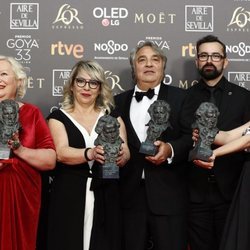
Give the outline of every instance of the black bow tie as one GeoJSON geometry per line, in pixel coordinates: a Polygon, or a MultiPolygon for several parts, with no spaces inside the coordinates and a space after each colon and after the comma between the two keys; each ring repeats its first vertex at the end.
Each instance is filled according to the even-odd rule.
{"type": "Polygon", "coordinates": [[[143,99],[143,96],[146,96],[150,99],[152,99],[154,95],[154,89],[148,89],[148,91],[146,92],[142,92],[136,91],[135,93],[135,97],[138,103],[139,102],[143,99]]]}

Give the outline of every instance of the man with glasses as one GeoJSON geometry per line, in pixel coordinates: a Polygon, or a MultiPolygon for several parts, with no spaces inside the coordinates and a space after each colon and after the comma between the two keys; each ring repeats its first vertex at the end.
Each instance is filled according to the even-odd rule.
{"type": "MultiPolygon", "coordinates": [[[[189,223],[189,240],[192,250],[216,250],[218,249],[228,211],[242,168],[245,159],[243,153],[236,153],[216,159],[213,169],[207,169],[191,164],[189,172],[189,186],[190,200],[189,223]]],[[[194,121],[194,113],[202,102],[213,102],[218,108],[220,113],[217,125],[218,129],[223,130],[230,130],[243,124],[250,120],[250,96],[249,91],[234,84],[229,82],[223,74],[228,64],[225,44],[216,37],[212,35],[208,35],[197,41],[196,47],[197,51],[196,66],[201,77],[200,81],[195,85],[188,89],[183,112],[186,121],[185,122],[189,127],[194,121]]]]}

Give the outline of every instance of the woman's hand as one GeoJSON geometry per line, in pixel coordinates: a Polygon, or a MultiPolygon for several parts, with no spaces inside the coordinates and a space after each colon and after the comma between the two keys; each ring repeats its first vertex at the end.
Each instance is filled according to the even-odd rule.
{"type": "Polygon", "coordinates": [[[4,163],[0,163],[0,171],[8,165],[4,163]]]}
{"type": "Polygon", "coordinates": [[[116,163],[119,167],[123,167],[128,161],[130,157],[127,150],[126,149],[123,143],[121,146],[121,148],[119,152],[118,159],[117,157],[116,163]]]}
{"type": "Polygon", "coordinates": [[[213,154],[208,160],[208,162],[200,160],[194,160],[193,163],[199,167],[206,169],[212,169],[214,167],[214,163],[215,159],[216,158],[214,152],[213,154]]]}
{"type": "Polygon", "coordinates": [[[193,129],[192,135],[192,139],[194,142],[194,147],[197,142],[199,138],[199,130],[197,129],[193,129]]]}
{"type": "Polygon", "coordinates": [[[15,153],[15,150],[19,149],[19,148],[21,145],[19,138],[19,131],[17,131],[13,133],[11,137],[8,141],[7,143],[9,148],[13,150],[15,153]]]}
{"type": "Polygon", "coordinates": [[[105,160],[104,155],[104,150],[102,146],[99,145],[95,147],[90,150],[90,157],[88,157],[92,160],[94,160],[100,163],[100,164],[104,164],[105,160]]]}

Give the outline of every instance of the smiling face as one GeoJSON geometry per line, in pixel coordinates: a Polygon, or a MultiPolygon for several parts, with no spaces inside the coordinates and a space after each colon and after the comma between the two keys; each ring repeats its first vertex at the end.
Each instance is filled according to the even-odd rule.
{"type": "Polygon", "coordinates": [[[83,78],[87,80],[94,80],[96,79],[91,79],[90,75],[86,72],[82,70],[77,74],[73,84],[72,85],[72,89],[75,101],[82,105],[94,105],[98,96],[99,95],[101,86],[99,84],[95,89],[91,88],[90,89],[89,83],[86,83],[84,87],[79,87],[77,84],[76,79],[80,79],[83,78]]]}
{"type": "Polygon", "coordinates": [[[138,87],[142,90],[146,90],[150,88],[153,88],[159,84],[163,78],[164,74],[164,64],[162,58],[149,46],[145,46],[140,49],[137,53],[135,59],[135,74],[137,82],[138,87]]]}
{"type": "Polygon", "coordinates": [[[15,99],[16,95],[17,89],[20,83],[20,81],[16,79],[15,74],[13,71],[11,64],[8,61],[4,60],[0,60],[0,101],[7,99],[15,99]]]}

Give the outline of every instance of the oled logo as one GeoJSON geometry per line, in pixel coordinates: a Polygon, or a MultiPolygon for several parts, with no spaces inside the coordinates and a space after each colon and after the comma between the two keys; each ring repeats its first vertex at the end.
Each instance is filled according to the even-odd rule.
{"type": "Polygon", "coordinates": [[[11,3],[10,6],[10,29],[39,29],[39,4],[37,3],[11,3]]]}
{"type": "Polygon", "coordinates": [[[52,28],[55,29],[72,29],[74,30],[83,29],[83,24],[81,20],[79,19],[78,15],[78,11],[76,8],[72,8],[69,4],[63,4],[58,11],[57,16],[53,23],[52,28]]]}
{"type": "Polygon", "coordinates": [[[186,5],[185,8],[185,31],[188,32],[213,32],[214,21],[213,6],[197,5],[186,5]]]}
{"type": "Polygon", "coordinates": [[[111,26],[119,26],[120,24],[120,20],[128,17],[128,10],[125,8],[118,8],[114,7],[109,9],[107,8],[97,7],[93,9],[93,16],[98,19],[101,19],[101,22],[104,27],[111,26]]]}
{"type": "Polygon", "coordinates": [[[238,85],[247,89],[250,89],[250,72],[228,72],[228,80],[238,85]]]}
{"type": "Polygon", "coordinates": [[[232,17],[228,25],[227,26],[227,31],[236,32],[234,31],[249,32],[250,30],[250,11],[245,10],[243,7],[239,7],[235,9],[232,15],[232,17]]]}
{"type": "Polygon", "coordinates": [[[55,69],[53,70],[52,91],[52,95],[55,96],[62,96],[63,94],[63,89],[65,84],[69,78],[71,70],[69,69],[55,69]]]}
{"type": "Polygon", "coordinates": [[[79,44],[65,44],[60,41],[56,42],[58,43],[52,44],[51,45],[51,55],[53,55],[53,56],[57,54],[61,56],[65,56],[64,55],[68,56],[72,55],[76,58],[78,59],[83,58],[84,49],[83,45],[79,44]]]}

